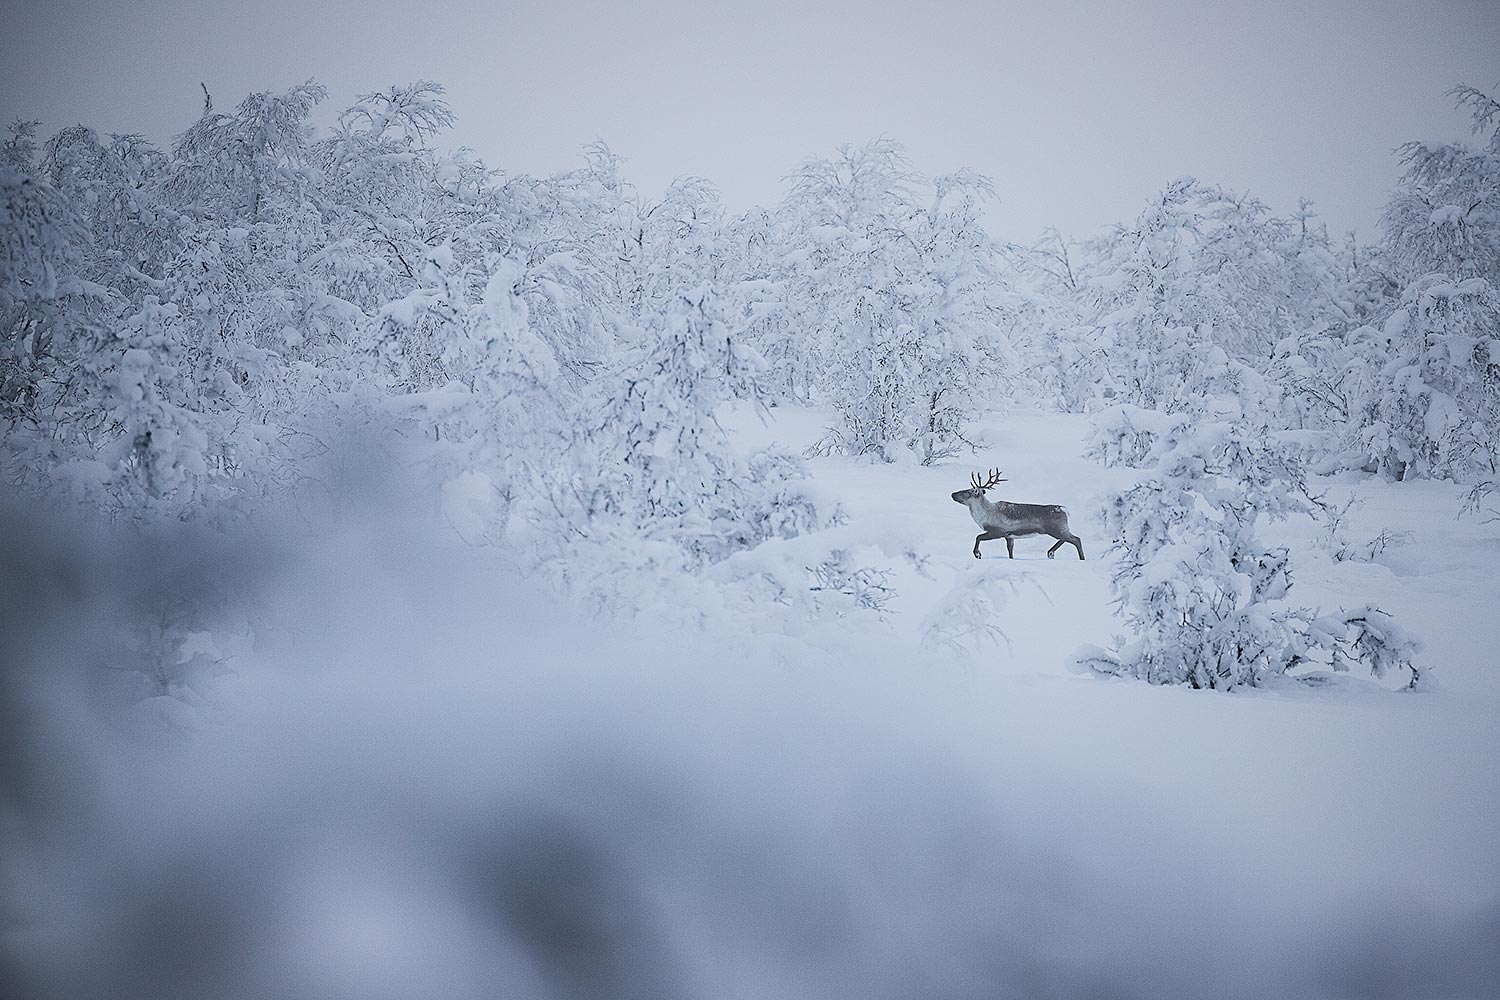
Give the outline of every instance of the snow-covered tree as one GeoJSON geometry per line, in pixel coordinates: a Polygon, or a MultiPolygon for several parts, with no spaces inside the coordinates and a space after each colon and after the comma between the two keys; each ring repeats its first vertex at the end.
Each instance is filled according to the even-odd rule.
{"type": "Polygon", "coordinates": [[[626,293],[632,317],[659,313],[678,297],[690,293],[706,280],[722,285],[726,276],[718,273],[723,257],[722,241],[723,211],[716,187],[701,177],[679,177],[672,182],[658,201],[637,207],[631,253],[634,276],[626,293]]]}
{"type": "Polygon", "coordinates": [[[732,282],[726,296],[726,310],[747,341],[754,346],[766,364],[761,386],[770,402],[810,403],[814,397],[814,385],[820,374],[815,358],[814,341],[807,330],[811,287],[798,279],[802,261],[785,251],[793,222],[783,213],[756,208],[727,222],[723,248],[732,282]]]}
{"type": "Polygon", "coordinates": [[[1475,134],[1488,135],[1478,151],[1460,144],[1409,143],[1402,150],[1407,169],[1384,215],[1383,253],[1403,287],[1399,302],[1373,335],[1384,339],[1388,360],[1367,387],[1359,420],[1359,441],[1368,460],[1381,471],[1396,478],[1431,476],[1469,482],[1492,478],[1500,465],[1500,314],[1500,103],[1474,88],[1461,86],[1452,93],[1471,112],[1475,134]]]}
{"type": "Polygon", "coordinates": [[[733,451],[714,414],[718,406],[735,396],[750,395],[761,367],[759,357],[725,324],[716,291],[705,285],[676,298],[661,315],[649,319],[654,328],[642,341],[651,345],[598,387],[567,450],[571,463],[553,485],[551,514],[565,522],[555,527],[609,549],[643,551],[646,546],[660,546],[667,558],[686,567],[703,566],[770,537],[789,537],[817,527],[823,519],[790,480],[801,478],[798,463],[788,457],[757,459],[755,470],[733,451]]]}
{"type": "Polygon", "coordinates": [[[81,267],[83,229],[66,199],[52,186],[12,167],[0,167],[0,274],[0,331],[0,415],[10,427],[39,420],[41,383],[49,376],[59,339],[66,342],[73,333],[66,328],[71,320],[65,301],[70,292],[83,289],[77,273],[81,267]]]}
{"type": "Polygon", "coordinates": [[[1459,107],[1469,110],[1474,134],[1484,139],[1478,150],[1461,143],[1409,142],[1400,149],[1406,170],[1387,207],[1382,221],[1386,252],[1402,285],[1433,273],[1443,273],[1455,282],[1477,277],[1495,281],[1500,272],[1500,101],[1476,88],[1462,84],[1450,92],[1459,107]]]}
{"type": "Polygon", "coordinates": [[[1365,608],[1325,616],[1287,603],[1292,582],[1288,549],[1265,545],[1256,532],[1263,517],[1272,521],[1312,510],[1300,461],[1263,431],[1236,424],[1182,422],[1164,427],[1152,450],[1153,468],[1139,483],[1109,499],[1102,514],[1119,560],[1113,576],[1113,590],[1130,632],[1113,653],[1089,647],[1079,653],[1079,662],[1099,672],[1132,676],[1155,683],[1218,689],[1262,685],[1299,667],[1324,664],[1341,671],[1362,662],[1378,677],[1396,666],[1410,667],[1421,645],[1378,609],[1365,608]]]}
{"type": "Polygon", "coordinates": [[[224,467],[210,468],[211,444],[203,426],[207,414],[198,397],[204,389],[218,386],[215,379],[195,370],[183,315],[176,305],[148,297],[141,309],[126,320],[116,342],[92,357],[113,363],[98,376],[106,385],[96,398],[103,406],[108,445],[98,452],[106,489],[115,510],[126,515],[153,519],[163,514],[179,516],[208,507],[217,498],[211,494],[214,479],[223,477],[224,467]]]}
{"type": "Polygon", "coordinates": [[[782,277],[785,296],[811,336],[806,348],[818,373],[813,397],[832,406],[840,418],[826,444],[847,454],[874,454],[888,461],[909,452],[926,464],[953,453],[965,443],[964,428],[1001,373],[1004,348],[997,333],[998,291],[991,244],[980,223],[982,200],[992,192],[988,180],[965,172],[928,181],[910,170],[900,145],[878,139],[860,147],[842,146],[836,158],[808,160],[794,172],[782,212],[791,219],[790,265],[782,277]]]}
{"type": "Polygon", "coordinates": [[[416,288],[384,305],[363,333],[370,381],[378,388],[375,398],[366,402],[364,420],[393,423],[403,440],[399,462],[423,469],[422,478],[435,489],[428,500],[469,538],[503,539],[517,491],[526,491],[534,463],[554,461],[565,442],[567,401],[572,397],[552,350],[532,329],[523,292],[531,277],[519,262],[503,257],[487,262],[461,262],[448,244],[428,250],[416,288]]]}
{"type": "Polygon", "coordinates": [[[1492,477],[1500,470],[1500,290],[1482,277],[1455,282],[1438,273],[1414,281],[1381,329],[1392,356],[1369,389],[1369,405],[1362,417],[1360,436],[1366,453],[1381,471],[1394,478],[1439,477],[1465,482],[1492,477]]]}
{"type": "Polygon", "coordinates": [[[250,225],[275,216],[272,203],[283,202],[283,209],[299,205],[315,180],[305,170],[313,155],[314,131],[309,119],[314,106],[326,97],[326,88],[310,80],[283,93],[257,92],[246,97],[231,114],[215,113],[207,100],[201,117],[175,139],[172,150],[172,171],[163,193],[171,203],[190,208],[196,216],[226,224],[232,221],[250,225]]]}
{"type": "MultiPolygon", "coordinates": [[[[104,428],[97,397],[105,384],[92,377],[100,361],[96,346],[111,335],[111,321],[120,309],[120,298],[111,289],[85,277],[94,251],[86,221],[63,194],[42,178],[11,167],[0,167],[0,430],[0,472],[11,484],[44,491],[62,466],[88,454],[104,428]]],[[[24,166],[26,159],[17,151],[10,161],[24,166]]]]}
{"type": "Polygon", "coordinates": [[[1095,400],[1108,365],[1107,343],[1098,327],[1088,321],[1091,315],[1086,254],[1055,230],[1050,229],[1031,245],[1008,244],[1003,251],[1005,283],[1009,291],[1004,300],[1009,340],[1024,371],[1019,373],[1032,384],[1040,403],[1079,413],[1095,400]]]}
{"type": "Polygon", "coordinates": [[[1273,346],[1296,328],[1285,309],[1287,279],[1286,256],[1277,250],[1281,230],[1261,203],[1185,178],[1172,183],[1135,221],[1090,246],[1093,257],[1089,284],[1098,339],[1104,350],[1102,365],[1081,377],[1094,376],[1100,399],[1164,411],[1198,413],[1220,411],[1260,414],[1276,407],[1276,394],[1253,362],[1270,359],[1273,346]]]}
{"type": "Polygon", "coordinates": [[[93,130],[79,124],[61,130],[45,143],[39,171],[70,203],[89,232],[89,255],[84,265],[89,279],[124,289],[136,286],[140,295],[150,293],[162,275],[162,262],[172,243],[175,214],[157,195],[156,186],[168,176],[168,156],[139,135],[113,135],[105,143],[93,130]]]}

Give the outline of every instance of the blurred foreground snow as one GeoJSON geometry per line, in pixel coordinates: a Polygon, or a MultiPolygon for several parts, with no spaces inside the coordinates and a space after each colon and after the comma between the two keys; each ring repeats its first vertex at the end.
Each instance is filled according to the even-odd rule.
{"type": "MultiPolygon", "coordinates": [[[[1317,596],[1366,589],[1428,638],[1441,689],[1407,696],[1364,680],[1225,695],[1068,674],[1062,664],[1079,643],[1109,638],[1108,561],[1044,560],[1040,543],[1018,544],[1019,560],[971,560],[968,515],[946,496],[968,469],[815,461],[817,481],[848,508],[850,540],[877,544],[889,524],[929,551],[926,565],[898,567],[888,629],[842,626],[799,646],[739,628],[673,632],[652,616],[606,624],[467,549],[388,519],[351,521],[309,546],[278,545],[273,532],[215,541],[173,534],[147,550],[11,510],[0,533],[5,971],[10,997],[199,997],[1485,997],[1500,992],[1500,755],[1493,548],[1471,523],[1423,517],[1398,505],[1441,484],[1355,485],[1363,519],[1415,532],[1387,564],[1336,562],[1307,551],[1304,585],[1317,596]],[[128,704],[106,667],[121,660],[120,625],[206,586],[254,609],[255,641],[223,637],[174,696],[128,704]],[[967,659],[917,648],[918,631],[956,574],[1010,576],[1024,569],[1032,582],[1004,598],[1003,642],[967,659]]],[[[1087,543],[1091,498],[1123,475],[1078,458],[1079,421],[1016,413],[985,429],[1021,500],[1068,503],[1087,543]]],[[[818,423],[789,410],[761,431],[731,420],[747,446],[818,423]]]]}

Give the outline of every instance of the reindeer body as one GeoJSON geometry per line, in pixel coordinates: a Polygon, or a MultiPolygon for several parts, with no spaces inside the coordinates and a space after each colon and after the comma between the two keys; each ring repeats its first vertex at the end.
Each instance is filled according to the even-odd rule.
{"type": "Polygon", "coordinates": [[[1058,539],[1047,551],[1048,558],[1053,558],[1062,544],[1071,543],[1077,549],[1080,559],[1084,559],[1081,540],[1070,531],[1066,510],[1060,506],[1015,503],[1001,500],[989,501],[984,491],[995,483],[980,487],[976,478],[976,487],[951,494],[953,500],[966,506],[975,522],[982,530],[976,538],[972,555],[980,559],[980,542],[1004,538],[1009,558],[1013,558],[1013,538],[1042,534],[1058,539]]]}

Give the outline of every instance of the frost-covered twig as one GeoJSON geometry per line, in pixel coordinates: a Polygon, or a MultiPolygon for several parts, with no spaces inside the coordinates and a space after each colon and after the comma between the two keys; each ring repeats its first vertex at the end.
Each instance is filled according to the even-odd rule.
{"type": "Polygon", "coordinates": [[[958,655],[971,655],[1002,643],[1009,649],[1012,643],[1001,624],[1009,601],[1024,587],[1034,587],[1046,596],[1033,574],[998,572],[990,566],[972,566],[960,573],[953,586],[933,607],[922,624],[920,646],[927,650],[943,649],[958,655]]]}

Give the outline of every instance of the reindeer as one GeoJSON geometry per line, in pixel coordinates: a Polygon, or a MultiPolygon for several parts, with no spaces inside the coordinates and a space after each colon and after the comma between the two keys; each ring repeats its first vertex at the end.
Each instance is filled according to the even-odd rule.
{"type": "Polygon", "coordinates": [[[1001,478],[999,468],[990,471],[982,484],[977,474],[971,475],[971,488],[952,493],[952,500],[966,506],[974,520],[983,530],[976,538],[973,550],[973,557],[981,559],[980,542],[1004,538],[1009,558],[1014,558],[1013,538],[1041,534],[1048,535],[1058,540],[1046,552],[1050,560],[1064,543],[1071,543],[1076,547],[1080,560],[1085,559],[1081,540],[1069,530],[1067,512],[1061,506],[1012,503],[1004,500],[990,501],[985,497],[986,491],[1007,480],[1001,478]]]}

